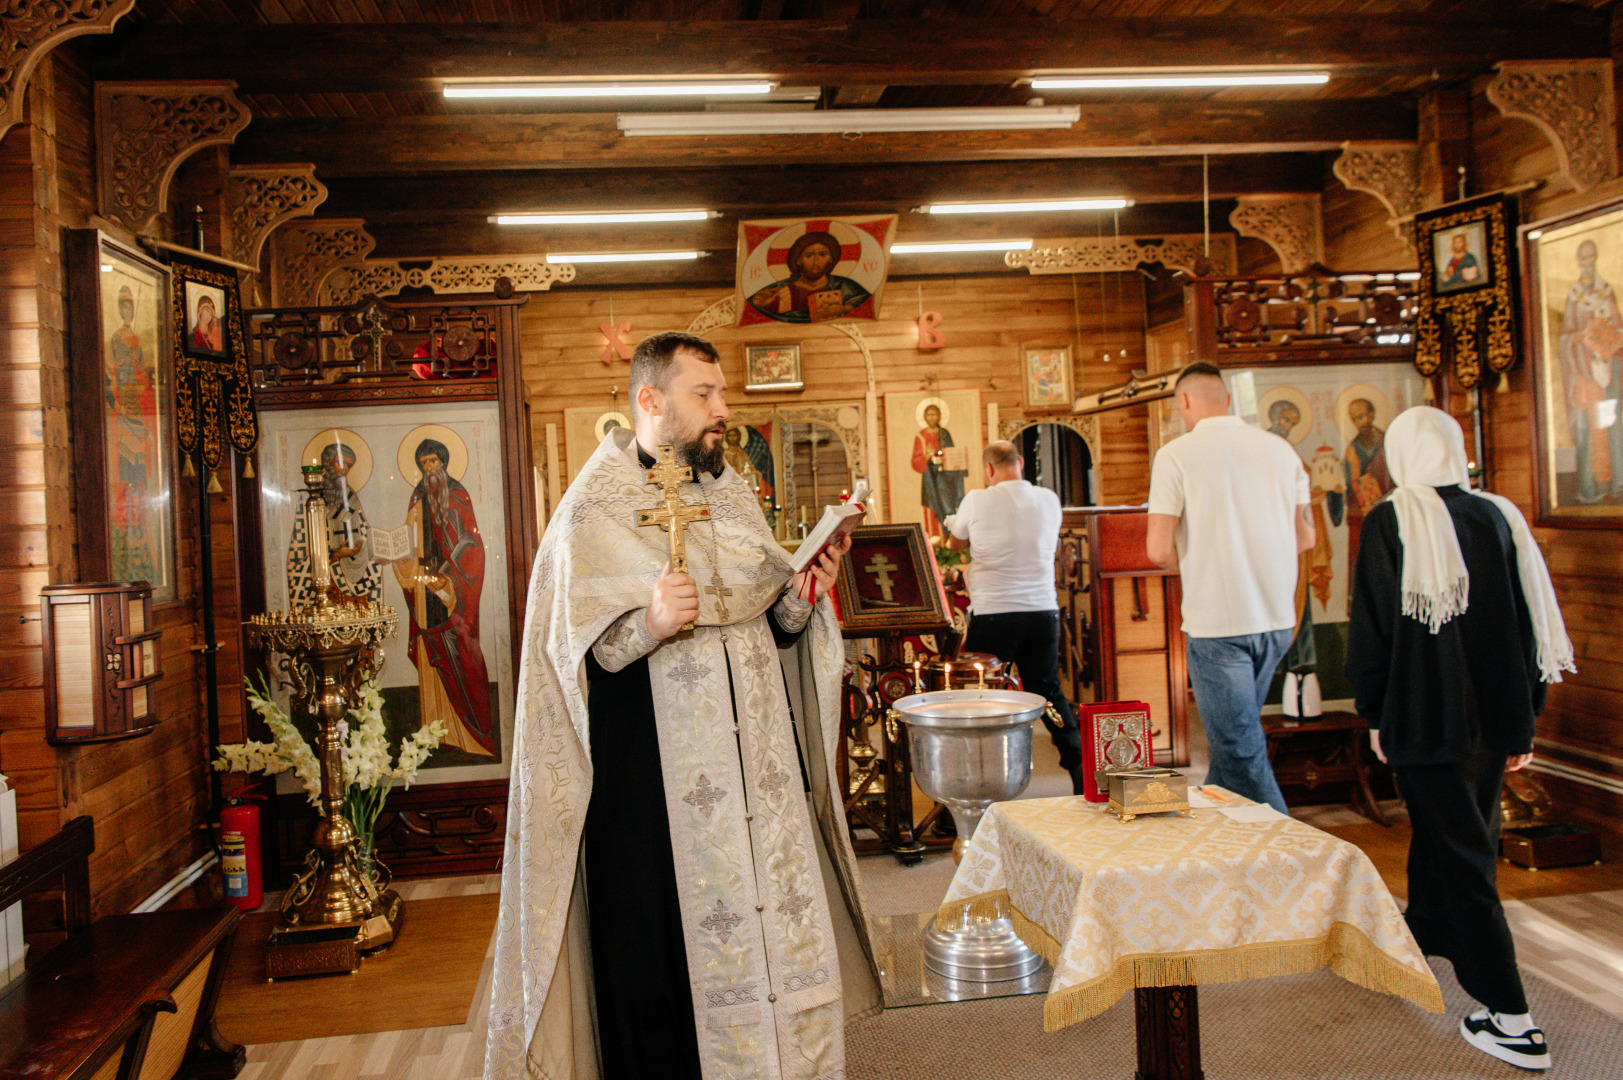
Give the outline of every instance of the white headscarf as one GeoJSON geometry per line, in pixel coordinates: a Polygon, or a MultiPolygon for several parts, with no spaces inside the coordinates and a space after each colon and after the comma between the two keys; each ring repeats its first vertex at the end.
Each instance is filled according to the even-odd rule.
{"type": "MultiPolygon", "coordinates": [[[[1462,428],[1452,416],[1435,408],[1420,405],[1400,413],[1386,430],[1384,448],[1388,471],[1397,486],[1389,496],[1396,512],[1403,551],[1402,613],[1426,624],[1431,633],[1467,609],[1469,578],[1451,517],[1436,487],[1455,485],[1470,488],[1462,428]]],[[[1475,492],[1498,507],[1511,529],[1517,553],[1518,574],[1537,642],[1537,662],[1543,682],[1561,682],[1561,671],[1575,671],[1573,652],[1546,565],[1522,513],[1508,498],[1485,492],[1475,492]]]]}

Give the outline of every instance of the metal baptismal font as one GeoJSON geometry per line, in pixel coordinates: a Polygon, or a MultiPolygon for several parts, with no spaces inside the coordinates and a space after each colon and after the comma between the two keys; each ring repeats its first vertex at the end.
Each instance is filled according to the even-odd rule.
{"type": "Polygon", "coordinates": [[[281,902],[281,926],[273,931],[267,947],[266,977],[273,978],[357,970],[361,955],[393,943],[403,916],[403,901],[393,889],[382,889],[358,859],[356,831],[342,812],[344,788],[339,724],[348,709],[359,702],[358,688],[382,669],[382,644],[396,632],[396,611],[388,605],[346,596],[333,587],[327,548],[327,510],[322,490],[322,467],[303,467],[306,498],[304,512],[315,601],[285,612],[256,615],[247,624],[250,642],[280,656],[279,669],[291,691],[290,718],[314,728],[321,775],[321,812],[306,863],[281,902]]]}

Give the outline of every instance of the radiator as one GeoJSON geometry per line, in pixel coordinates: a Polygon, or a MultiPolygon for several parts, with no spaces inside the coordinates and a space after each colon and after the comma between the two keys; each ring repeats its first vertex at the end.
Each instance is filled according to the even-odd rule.
{"type": "MultiPolygon", "coordinates": [[[[23,974],[26,947],[23,938],[21,903],[13,905],[0,913],[0,987],[8,985],[23,974]]],[[[20,850],[15,791],[11,790],[4,775],[0,775],[0,866],[19,857],[20,850]]]]}

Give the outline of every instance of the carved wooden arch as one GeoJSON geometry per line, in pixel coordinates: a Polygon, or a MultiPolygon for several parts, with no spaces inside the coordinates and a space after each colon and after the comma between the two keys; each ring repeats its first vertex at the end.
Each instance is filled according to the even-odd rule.
{"type": "Polygon", "coordinates": [[[12,0],[0,22],[0,137],[21,120],[28,82],[38,64],[58,45],[80,35],[110,33],[118,20],[136,6],[133,0],[12,0]]]}
{"type": "Polygon", "coordinates": [[[505,277],[515,292],[548,291],[554,283],[573,281],[577,272],[572,264],[550,263],[544,255],[467,256],[435,258],[346,261],[326,271],[315,290],[321,304],[348,305],[366,296],[393,296],[408,288],[431,288],[437,296],[499,291],[498,283],[505,277]]]}
{"type": "Polygon", "coordinates": [[[1320,194],[1240,196],[1228,222],[1240,235],[1260,239],[1271,247],[1279,259],[1284,273],[1298,273],[1324,261],[1320,194]]]}
{"type": "Polygon", "coordinates": [[[1558,169],[1579,194],[1618,175],[1613,61],[1606,59],[1545,61],[1505,61],[1498,64],[1496,74],[1485,90],[1487,98],[1503,115],[1530,121],[1546,136],[1556,152],[1558,169]]]}
{"type": "Polygon", "coordinates": [[[231,258],[258,267],[266,242],[277,227],[292,219],[310,216],[327,197],[328,189],[316,178],[314,164],[268,164],[233,166],[228,171],[226,209],[231,219],[231,258]]]}
{"type": "Polygon", "coordinates": [[[1418,142],[1350,142],[1342,143],[1342,152],[1333,164],[1332,171],[1346,188],[1372,195],[1386,208],[1394,233],[1409,247],[1413,248],[1412,217],[1421,207],[1420,152],[1418,142]]]}
{"type": "Polygon", "coordinates": [[[1073,430],[1082,438],[1090,453],[1090,467],[1097,470],[1102,460],[1101,454],[1099,421],[1097,415],[1082,416],[1060,414],[1056,415],[1025,417],[999,420],[997,438],[1011,442],[1017,434],[1025,429],[1045,424],[1053,424],[1073,430]]]}
{"type": "Polygon", "coordinates": [[[202,148],[231,143],[252,118],[248,108],[234,96],[235,83],[227,81],[177,80],[169,82],[96,82],[95,87],[95,123],[99,214],[138,233],[145,232],[167,207],[168,189],[181,164],[202,148]]]}

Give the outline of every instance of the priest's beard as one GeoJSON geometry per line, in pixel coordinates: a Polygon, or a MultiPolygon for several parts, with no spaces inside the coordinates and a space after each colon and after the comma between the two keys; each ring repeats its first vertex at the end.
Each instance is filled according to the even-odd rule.
{"type": "Polygon", "coordinates": [[[718,435],[712,448],[706,448],[704,439],[716,429],[712,428],[701,428],[696,431],[677,430],[678,420],[662,417],[656,428],[656,437],[660,445],[673,445],[675,458],[681,463],[693,468],[695,481],[703,474],[719,475],[725,466],[725,441],[718,435]]]}

